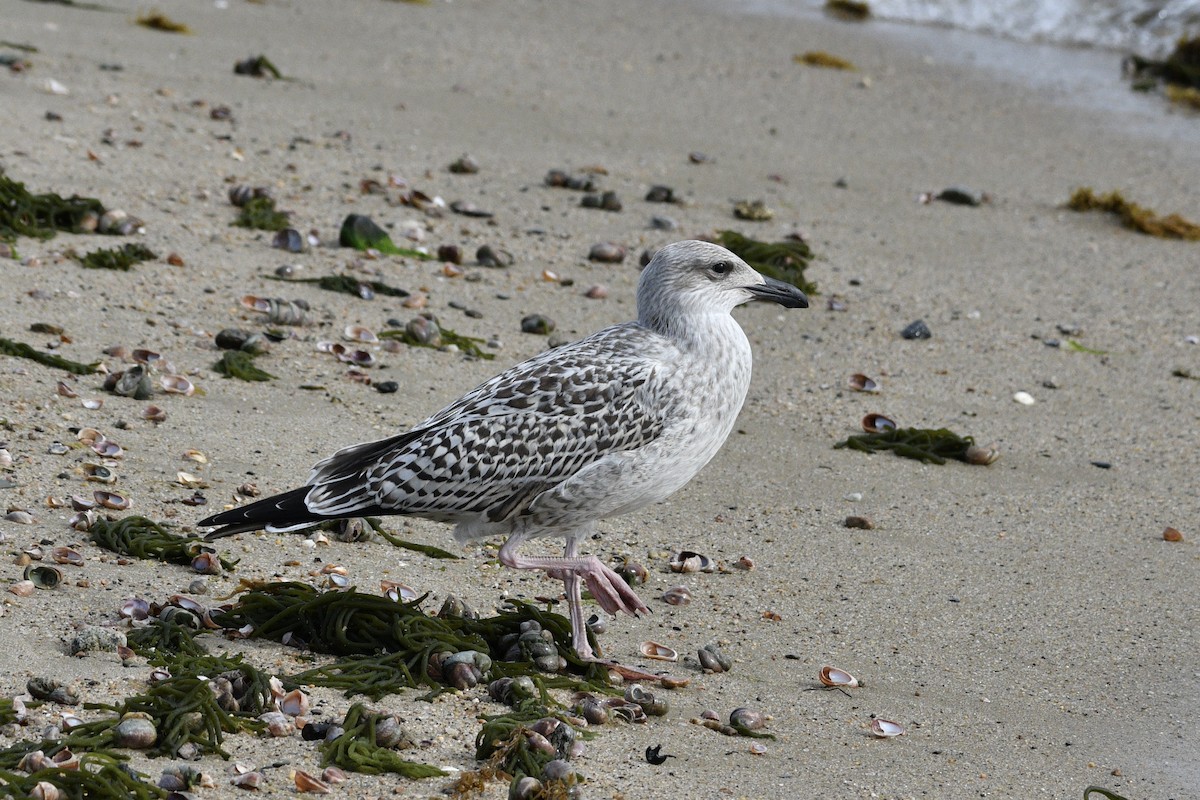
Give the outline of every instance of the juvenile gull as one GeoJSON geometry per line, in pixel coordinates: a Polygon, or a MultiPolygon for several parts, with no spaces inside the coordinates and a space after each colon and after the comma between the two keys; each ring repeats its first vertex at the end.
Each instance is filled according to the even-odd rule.
{"type": "Polygon", "coordinates": [[[512,569],[541,569],[564,582],[575,649],[584,660],[595,660],[584,623],[581,583],[607,613],[649,611],[625,580],[594,556],[578,556],[578,543],[593,532],[596,521],[664,500],[692,479],[723,445],[743,404],[751,377],[752,353],[745,333],[729,312],[750,300],[768,300],[789,308],[808,307],[804,294],[789,284],[763,277],[731,252],[710,242],[684,241],[662,247],[643,271],[637,290],[638,320],[606,328],[584,339],[543,352],[489,380],[408,431],[386,439],[347,447],[314,465],[306,486],[208,517],[200,526],[224,526],[208,535],[209,540],[249,530],[291,531],[334,519],[375,515],[410,515],[455,524],[454,535],[461,542],[493,536],[507,536],[498,559],[512,569]],[[518,551],[526,540],[549,535],[566,539],[563,557],[528,557],[518,551]]]}

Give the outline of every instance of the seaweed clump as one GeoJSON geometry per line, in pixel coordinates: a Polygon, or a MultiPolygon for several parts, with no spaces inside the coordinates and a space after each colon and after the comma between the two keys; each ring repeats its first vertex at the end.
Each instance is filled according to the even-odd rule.
{"type": "Polygon", "coordinates": [[[136,20],[136,24],[149,29],[164,32],[182,34],[190,34],[192,30],[185,24],[176,22],[159,11],[139,16],[136,20]]]}
{"type": "Polygon", "coordinates": [[[263,382],[271,380],[276,377],[253,364],[254,354],[242,350],[235,351],[231,350],[223,353],[221,358],[213,365],[214,370],[228,378],[234,378],[249,382],[263,382]]]}
{"type": "Polygon", "coordinates": [[[101,249],[76,257],[82,266],[89,269],[105,269],[121,271],[129,271],[134,264],[157,258],[157,254],[141,243],[129,243],[117,248],[101,249]]]}
{"type": "MultiPolygon", "coordinates": [[[[90,538],[100,546],[120,554],[145,559],[156,559],[164,562],[190,566],[195,558],[205,552],[214,552],[212,548],[205,546],[203,538],[196,536],[179,536],[170,532],[162,525],[140,515],[132,515],[118,520],[96,519],[89,529],[90,538]]],[[[220,557],[219,562],[223,569],[233,570],[237,562],[220,557]]]]}
{"type": "Polygon", "coordinates": [[[1067,203],[1067,208],[1076,211],[1102,211],[1118,216],[1123,226],[1147,235],[1192,241],[1200,241],[1200,225],[1174,213],[1161,217],[1153,211],[1127,200],[1117,191],[1097,195],[1089,186],[1076,189],[1067,203]]]}
{"type": "Polygon", "coordinates": [[[826,0],[824,7],[826,12],[840,19],[854,21],[862,21],[868,19],[871,13],[869,3],[856,0],[826,0]]]}
{"type": "Polygon", "coordinates": [[[111,753],[99,751],[79,754],[77,762],[69,766],[46,767],[25,775],[6,769],[0,769],[0,794],[11,797],[51,797],[42,784],[50,784],[62,798],[111,798],[115,800],[150,800],[167,796],[167,791],[144,780],[142,776],[126,768],[121,758],[111,753]]]}
{"type": "Polygon", "coordinates": [[[339,232],[339,245],[346,247],[352,247],[358,250],[373,249],[383,254],[410,257],[425,260],[431,258],[428,254],[414,249],[397,247],[385,231],[366,215],[350,214],[345,218],[339,232]]]}
{"type": "Polygon", "coordinates": [[[1165,96],[1171,101],[1200,109],[1200,36],[1180,38],[1170,56],[1163,60],[1154,60],[1135,55],[1129,56],[1124,63],[1125,72],[1130,77],[1132,88],[1137,91],[1150,91],[1162,84],[1165,96]]]}
{"type": "Polygon", "coordinates": [[[373,775],[387,772],[399,774],[406,778],[415,779],[444,776],[446,772],[439,768],[427,764],[405,760],[388,747],[381,743],[380,733],[386,730],[385,724],[393,719],[387,715],[368,710],[360,702],[351,706],[341,726],[344,732],[335,738],[322,742],[322,767],[333,765],[356,772],[373,775]]]}
{"type": "Polygon", "coordinates": [[[441,326],[430,319],[431,323],[437,326],[437,336],[431,339],[427,336],[423,336],[407,328],[403,329],[392,329],[379,332],[378,337],[382,339],[397,339],[410,346],[426,347],[436,349],[451,345],[456,347],[466,355],[483,360],[493,360],[495,355],[482,349],[480,345],[484,343],[483,339],[467,336],[441,326]]]}
{"type": "Polygon", "coordinates": [[[287,213],[276,209],[274,198],[267,196],[256,196],[245,201],[240,208],[239,213],[233,224],[240,227],[270,231],[279,231],[288,227],[289,217],[287,213]]]}
{"type": "Polygon", "coordinates": [[[37,350],[28,344],[0,337],[0,355],[4,355],[29,359],[46,366],[64,370],[76,375],[86,375],[95,373],[99,371],[99,362],[87,364],[70,360],[54,354],[46,353],[37,350]]]}
{"type": "Polygon", "coordinates": [[[33,194],[27,190],[23,183],[11,180],[0,167],[0,241],[12,241],[19,236],[28,236],[45,240],[53,237],[60,231],[76,233],[87,232],[88,228],[87,222],[98,218],[106,212],[99,199],[75,196],[64,198],[54,193],[33,194]]]}
{"type": "Polygon", "coordinates": [[[770,243],[756,240],[731,230],[718,231],[716,241],[744,260],[757,271],[769,277],[789,283],[809,294],[817,293],[817,283],[806,280],[804,272],[814,255],[806,243],[798,239],[770,243]]]}
{"type": "Polygon", "coordinates": [[[849,449],[870,453],[889,450],[896,455],[938,465],[945,464],[948,458],[966,463],[985,465],[996,461],[996,450],[977,446],[972,437],[958,435],[947,429],[891,428],[882,431],[851,436],[834,445],[835,449],[849,449]]]}

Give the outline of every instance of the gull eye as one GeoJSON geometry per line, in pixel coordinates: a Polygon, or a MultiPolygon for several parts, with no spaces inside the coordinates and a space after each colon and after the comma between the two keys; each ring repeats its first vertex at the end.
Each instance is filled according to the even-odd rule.
{"type": "Polygon", "coordinates": [[[734,266],[728,261],[719,261],[710,267],[711,272],[719,276],[725,275],[731,272],[734,266]]]}

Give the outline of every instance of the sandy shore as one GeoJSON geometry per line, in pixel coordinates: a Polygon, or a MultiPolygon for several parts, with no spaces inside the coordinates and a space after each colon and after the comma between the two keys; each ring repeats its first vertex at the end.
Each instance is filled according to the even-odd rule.
{"type": "MultiPolygon", "coordinates": [[[[963,39],[811,17],[740,16],[687,3],[519,3],[157,3],[156,8],[193,29],[186,37],[134,26],[146,6],[115,0],[116,13],[31,3],[6,3],[2,39],[37,46],[25,73],[0,75],[0,168],[35,190],[95,196],[146,221],[141,240],[164,257],[126,273],[83,270],[62,251],[114,245],[111,238],[69,236],[17,243],[24,262],[0,259],[1,335],[44,347],[53,337],[28,331],[38,321],[65,327],[62,355],[88,362],[114,344],[158,350],[206,390],[205,396],[156,398],[169,417],[157,427],[138,418],[144,404],[103,393],[96,378],[78,380],[79,395],[105,399],[96,412],[54,393],[62,373],[18,359],[0,358],[0,399],[15,488],[0,490],[5,506],[31,509],[34,526],[0,521],[8,580],[21,577],[12,557],[38,541],[80,542],[46,498],[91,492],[76,471],[82,456],[46,452],[80,425],[102,429],[125,448],[117,485],[139,513],[190,529],[200,515],[174,477],[183,468],[205,479],[211,510],[248,480],[269,492],[294,487],[324,453],[402,429],[547,342],[519,331],[525,314],[546,313],[568,339],[632,316],[640,250],[730,227],[764,240],[802,231],[820,257],[808,271],[822,292],[806,312],[750,307],[736,313],[755,345],[756,376],[736,434],[702,475],[668,503],[611,523],[587,549],[603,557],[629,555],[648,564],[650,619],[615,619],[602,640],[609,655],[636,663],[638,642],[653,638],[687,653],[716,640],[737,660],[730,674],[701,676],[692,656],[668,716],[645,725],[605,727],[577,763],[588,797],[1078,797],[1092,783],[1138,798],[1195,797],[1200,761],[1192,730],[1200,712],[1197,385],[1171,371],[1200,373],[1198,245],[1151,239],[1060,207],[1075,186],[1115,189],[1158,210],[1200,217],[1197,123],[1144,98],[1115,116],[1079,100],[1077,72],[1037,82],[964,58],[963,39]],[[377,330],[416,313],[385,297],[370,301],[265,279],[285,262],[312,276],[348,270],[424,293],[446,327],[501,343],[490,363],[420,348],[380,354],[371,378],[401,383],[391,396],[346,379],[344,367],[314,348],[352,322],[377,330]],[[415,220],[429,245],[499,246],[516,258],[508,270],[465,269],[479,280],[444,277],[441,265],[390,258],[367,262],[333,246],[294,256],[269,248],[270,235],[234,227],[226,192],[231,184],[268,185],[298,226],[331,243],[348,212],[401,228],[415,220]],[[870,411],[995,442],[1003,457],[991,467],[938,466],[832,449],[870,411]],[[279,380],[249,385],[213,373],[215,332],[262,323],[237,303],[243,294],[305,298],[318,321],[259,362],[279,380]],[[361,180],[401,176],[429,195],[475,203],[493,218],[431,217],[358,191],[361,180]],[[748,555],[758,568],[691,578],[692,604],[673,608],[657,598],[674,583],[663,554],[684,547],[729,563],[748,555]],[[705,708],[724,714],[740,705],[772,714],[766,754],[687,722],[705,708]],[[547,169],[595,167],[625,204],[620,214],[579,207],[579,194],[542,185],[547,169]],[[978,208],[916,202],[919,193],[957,184],[988,192],[992,202],[978,208]],[[806,690],[828,662],[866,681],[852,696],[806,690]],[[859,73],[813,69],[792,63],[794,53],[820,49],[853,60],[859,73]],[[292,81],[234,77],[233,62],[263,53],[292,81]],[[732,201],[762,199],[777,212],[769,223],[735,221],[732,201]],[[590,245],[608,239],[630,249],[623,265],[589,263],[590,245]],[[866,733],[872,714],[904,723],[906,736],[879,742],[866,733]],[[651,184],[669,184],[685,202],[666,207],[641,200],[651,184]],[[1094,354],[1046,346],[1064,325],[1094,354]],[[899,329],[921,317],[934,333],[926,342],[903,341],[899,329]],[[847,391],[853,371],[881,381],[878,396],[847,391]],[[446,165],[467,152],[481,165],[478,175],[450,174],[446,165]],[[875,530],[844,529],[847,514],[871,516],[875,530]],[[653,744],[676,758],[654,767],[642,755],[653,744]],[[675,218],[675,232],[651,229],[654,214],[675,218]],[[1166,525],[1184,531],[1183,544],[1161,540],[1166,525]],[[607,300],[583,297],[594,283],[608,287],[607,300]],[[192,447],[207,455],[207,466],[181,459],[192,447]],[[51,77],[71,93],[46,93],[51,77]],[[542,280],[547,269],[574,285],[542,280]]],[[[0,694],[19,695],[31,675],[70,680],[85,700],[108,701],[143,689],[147,672],[106,654],[69,658],[65,645],[75,623],[113,621],[120,598],[184,592],[194,576],[180,567],[116,563],[85,543],[86,565],[69,571],[74,585],[22,599],[6,593],[0,611],[0,694]]],[[[437,562],[378,543],[322,549],[366,591],[393,577],[441,599],[453,590],[481,608],[555,591],[551,582],[488,565],[489,547],[469,548],[460,562],[437,562]]],[[[470,770],[478,715],[500,710],[479,690],[423,704],[404,694],[381,703],[405,716],[427,762],[470,770]]],[[[244,535],[228,542],[239,571],[209,580],[209,595],[228,592],[240,577],[306,579],[313,563],[297,537],[244,535]]],[[[312,744],[238,736],[226,740],[236,762],[316,767],[312,744]]],[[[336,792],[347,797],[437,797],[448,782],[355,777],[336,792]]],[[[420,521],[393,525],[408,537],[452,548],[448,528],[420,521]]],[[[259,666],[287,671],[297,662],[283,647],[245,645],[259,666]]],[[[199,797],[238,797],[220,760],[203,762],[221,786],[199,797]]],[[[1050,57],[1041,47],[1003,46],[1026,66],[1050,57]]],[[[1095,69],[1098,53],[1056,53],[1071,68],[1095,69]]],[[[317,690],[324,714],[344,714],[349,700],[317,690]]],[[[293,794],[284,769],[270,772],[268,794],[293,794]]],[[[1122,92],[1114,54],[1108,92],[1122,92]]],[[[135,762],[156,777],[166,762],[135,762]]]]}

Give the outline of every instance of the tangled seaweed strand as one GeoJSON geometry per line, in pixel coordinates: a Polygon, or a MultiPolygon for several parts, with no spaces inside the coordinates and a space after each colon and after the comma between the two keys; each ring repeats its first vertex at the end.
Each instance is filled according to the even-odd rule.
{"type": "Polygon", "coordinates": [[[486,360],[494,359],[494,354],[485,351],[479,346],[485,340],[459,334],[450,329],[439,326],[441,342],[437,344],[422,341],[405,329],[384,330],[377,335],[381,339],[398,339],[411,346],[429,347],[435,349],[448,345],[453,345],[466,355],[486,360]]]}
{"type": "Polygon", "coordinates": [[[65,199],[55,193],[31,194],[22,183],[10,179],[0,168],[0,241],[13,241],[19,236],[28,236],[40,239],[52,239],[59,231],[84,232],[83,220],[93,215],[97,217],[105,213],[105,209],[98,199],[75,196],[65,199]]]}
{"type": "Polygon", "coordinates": [[[155,666],[168,666],[181,657],[193,659],[208,655],[206,648],[195,640],[193,629],[169,619],[160,618],[150,625],[130,629],[126,634],[128,646],[155,666]]]}
{"type": "Polygon", "coordinates": [[[350,214],[345,218],[339,232],[339,242],[341,246],[362,250],[374,249],[384,254],[427,260],[431,258],[430,254],[414,249],[397,247],[385,231],[366,215],[350,214]]]}
{"type": "Polygon", "coordinates": [[[1154,212],[1129,201],[1116,191],[1098,195],[1089,187],[1082,187],[1075,190],[1067,204],[1068,209],[1080,212],[1091,211],[1105,211],[1118,217],[1123,226],[1151,236],[1200,242],[1200,224],[1194,223],[1178,214],[1159,216],[1154,212]]]}
{"type": "Polygon", "coordinates": [[[752,267],[766,276],[789,283],[809,294],[817,294],[817,283],[806,280],[804,271],[814,255],[807,244],[798,240],[791,240],[769,243],[756,240],[731,230],[717,231],[717,242],[744,260],[752,267]]]}
{"type": "MultiPolygon", "coordinates": [[[[162,525],[139,515],[134,515],[115,520],[97,519],[89,530],[91,539],[102,547],[121,554],[146,559],[151,558],[170,563],[190,565],[193,559],[202,552],[212,552],[212,548],[205,547],[203,537],[190,536],[186,537],[172,534],[162,525]]],[[[238,562],[219,558],[222,568],[232,571],[238,562]]]]}
{"type": "MultiPolygon", "coordinates": [[[[404,549],[421,553],[431,558],[440,559],[449,559],[458,560],[459,556],[436,546],[400,539],[387,531],[383,528],[381,519],[377,517],[364,517],[363,519],[369,527],[392,545],[404,549]]],[[[332,529],[336,527],[337,521],[320,526],[332,529]]]]}
{"type": "Polygon", "coordinates": [[[57,767],[43,769],[28,775],[0,769],[0,795],[12,797],[32,797],[35,786],[43,781],[58,788],[62,800],[148,800],[167,797],[167,791],[143,780],[141,775],[128,770],[118,756],[103,751],[80,754],[78,768],[72,769],[57,767]]]}
{"type": "Polygon", "coordinates": [[[947,459],[953,459],[973,464],[968,455],[968,450],[975,446],[971,436],[960,436],[946,429],[896,428],[879,432],[852,436],[834,445],[835,449],[847,448],[867,453],[889,450],[897,455],[939,465],[945,464],[947,459]]]}
{"type": "Polygon", "coordinates": [[[76,258],[84,268],[93,269],[105,269],[121,271],[129,271],[134,264],[157,258],[156,254],[146,246],[139,243],[128,243],[118,248],[100,249],[76,258]]]}
{"type": "Polygon", "coordinates": [[[98,372],[99,362],[88,364],[72,361],[57,355],[40,352],[28,344],[0,337],[0,355],[4,355],[29,359],[46,366],[64,370],[76,375],[86,375],[98,372]]]}
{"type": "Polygon", "coordinates": [[[391,750],[377,745],[376,724],[383,716],[367,710],[360,702],[351,706],[342,725],[344,732],[339,736],[321,744],[322,768],[333,764],[343,769],[370,775],[391,772],[412,779],[445,776],[446,772],[430,765],[403,759],[391,750]]]}
{"type": "Polygon", "coordinates": [[[221,358],[213,365],[213,369],[224,376],[250,382],[263,382],[273,380],[275,376],[255,366],[253,362],[254,354],[244,351],[229,350],[224,352],[221,358]]]}

